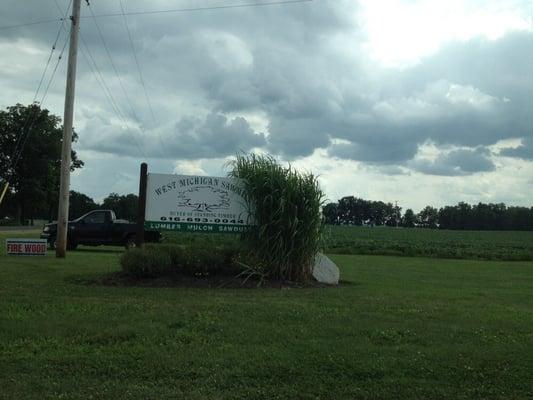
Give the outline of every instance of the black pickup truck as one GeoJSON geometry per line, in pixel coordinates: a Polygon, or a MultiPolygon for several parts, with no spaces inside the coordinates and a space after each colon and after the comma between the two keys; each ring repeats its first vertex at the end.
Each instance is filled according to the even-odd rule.
{"type": "MultiPolygon", "coordinates": [[[[73,250],[79,245],[88,245],[92,246],[103,245],[119,245],[128,248],[135,246],[137,228],[137,224],[124,220],[116,219],[115,213],[111,210],[94,210],[72,221],[68,221],[68,239],[67,248],[73,250]]],[[[50,248],[55,248],[57,229],[57,223],[51,223],[45,225],[40,236],[42,238],[47,239],[50,248]]],[[[156,242],[160,240],[160,233],[156,231],[150,231],[144,230],[145,242],[156,242]]]]}

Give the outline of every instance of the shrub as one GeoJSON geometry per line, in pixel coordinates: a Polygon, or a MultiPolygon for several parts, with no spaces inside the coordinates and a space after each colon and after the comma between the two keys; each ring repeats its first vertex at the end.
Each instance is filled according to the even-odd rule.
{"type": "Polygon", "coordinates": [[[257,225],[242,236],[260,261],[262,272],[270,278],[294,281],[307,281],[310,277],[313,262],[321,241],[322,227],[320,208],[323,203],[323,194],[314,175],[310,174],[302,174],[290,167],[283,167],[270,156],[252,155],[238,155],[236,160],[232,163],[233,169],[229,175],[243,180],[243,194],[251,214],[257,225]]]}
{"type": "Polygon", "coordinates": [[[125,252],[121,257],[120,261],[123,271],[135,278],[154,278],[166,275],[170,272],[172,267],[171,263],[171,259],[168,252],[160,252],[145,248],[136,248],[125,252]]]}
{"type": "Polygon", "coordinates": [[[237,275],[242,269],[235,261],[241,254],[241,246],[210,247],[195,245],[182,246],[174,244],[150,244],[141,248],[133,249],[124,253],[121,258],[121,265],[124,272],[135,278],[154,278],[172,275],[202,276],[215,275],[237,275]]]}

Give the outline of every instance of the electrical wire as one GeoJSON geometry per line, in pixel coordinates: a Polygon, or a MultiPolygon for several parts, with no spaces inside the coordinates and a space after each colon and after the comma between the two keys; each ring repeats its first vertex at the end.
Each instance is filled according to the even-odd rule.
{"type": "MultiPolygon", "coordinates": [[[[37,108],[32,116],[29,112],[20,134],[17,140],[13,154],[11,158],[11,164],[9,168],[15,168],[22,155],[26,143],[30,135],[38,113],[37,108]],[[32,119],[29,125],[27,125],[30,118],[32,119]],[[24,130],[26,130],[26,134],[24,138],[24,130]]],[[[60,38],[61,32],[64,28],[64,22],[73,0],[70,0],[69,4],[64,12],[60,9],[61,14],[63,17],[52,47],[37,88],[32,101],[32,104],[34,104],[41,88],[49,66],[58,42],[60,38]]],[[[45,100],[64,52],[66,45],[68,42],[68,34],[66,38],[54,69],[50,77],[39,104],[41,108],[45,100]]]]}
{"type": "MultiPolygon", "coordinates": [[[[120,121],[121,120],[128,130],[131,130],[127,118],[123,115],[106,82],[101,71],[96,62],[84,37],[82,32],[80,30],[79,35],[82,43],[81,52],[95,79],[98,83],[107,99],[110,102],[111,108],[120,121]]],[[[135,136],[131,134],[134,142],[141,156],[147,159],[146,155],[139,144],[135,136]]],[[[57,9],[61,12],[61,8],[56,0],[54,0],[57,9]]]]}
{"type": "Polygon", "coordinates": [[[38,103],[42,104],[46,98],[47,95],[52,82],[54,78],[57,71],[59,65],[63,57],[64,52],[66,48],[66,46],[69,42],[69,38],[70,37],[66,36],[60,53],[58,57],[57,61],[50,77],[47,85],[40,102],[38,103]]]}
{"type": "MultiPolygon", "coordinates": [[[[111,108],[117,116],[125,125],[127,129],[130,129],[128,122],[120,110],[115,100],[109,87],[106,83],[100,70],[81,31],[78,33],[83,47],[80,48],[81,52],[95,79],[101,87],[104,94],[107,98],[111,105],[111,108]]],[[[141,147],[135,137],[132,135],[135,143],[140,155],[146,157],[141,147]]],[[[56,0],[54,0],[57,9],[61,12],[61,8],[56,0]]],[[[63,25],[63,29],[66,30],[63,25]]]]}
{"type": "MultiPolygon", "coordinates": [[[[99,26],[97,22],[97,18],[122,16],[125,20],[126,16],[192,12],[211,10],[217,10],[282,5],[311,2],[315,0],[283,0],[279,1],[272,1],[260,3],[231,4],[216,6],[201,7],[147,11],[127,12],[123,9],[122,2],[120,2],[121,9],[121,13],[94,14],[88,2],[91,16],[80,16],[80,18],[92,18],[97,28],[98,32],[117,78],[135,119],[140,123],[131,101],[126,91],[99,26]]],[[[61,25],[45,68],[34,97],[34,102],[37,97],[41,87],[58,40],[69,9],[72,2],[71,0],[62,18],[40,20],[26,23],[0,27],[0,30],[11,29],[21,27],[60,21],[61,25]]],[[[148,95],[135,50],[129,29],[126,20],[125,21],[129,39],[132,46],[137,67],[140,73],[141,81],[153,119],[155,116],[148,95]]],[[[46,97],[62,57],[68,38],[65,42],[61,53],[47,85],[41,100],[41,106],[46,97]]],[[[22,143],[22,147],[18,151],[18,145],[20,142],[22,135],[19,136],[15,150],[17,151],[15,163],[13,165],[17,164],[34,122],[33,120],[27,134],[22,143]]],[[[108,87],[106,88],[111,102],[120,116],[121,112],[114,100],[108,87]]],[[[101,86],[106,85],[100,72],[98,72],[102,81],[101,86]]],[[[56,0],[54,0],[56,5],[61,13],[61,10],[56,0]]],[[[139,149],[143,153],[142,149],[134,138],[139,149]]],[[[91,54],[94,66],[97,66],[91,54]]],[[[127,121],[123,116],[122,118],[126,123],[127,121]]]]}
{"type": "MultiPolygon", "coordinates": [[[[69,40],[68,36],[66,36],[62,49],[58,57],[57,61],[50,77],[47,85],[40,102],[39,101],[40,109],[44,103],[50,87],[53,81],[58,68],[60,63],[63,58],[64,51],[69,40]]],[[[28,140],[31,134],[31,130],[37,119],[38,110],[36,110],[32,120],[29,127],[28,127],[26,136],[23,141],[18,156],[15,160],[13,164],[13,168],[17,167],[18,162],[21,158],[23,151],[28,140]]]]}
{"type": "MultiPolygon", "coordinates": [[[[136,67],[139,74],[139,79],[141,84],[143,88],[144,96],[153,120],[154,125],[159,125],[153,109],[145,82],[143,76],[142,71],[135,48],[132,37],[131,32],[129,28],[122,0],[118,0],[123,17],[123,19],[127,34],[128,38],[132,51],[135,62],[136,67]]],[[[162,138],[158,130],[155,131],[157,135],[160,143],[161,149],[166,149],[165,148],[162,138]]],[[[169,155],[161,150],[161,154],[166,158],[173,158],[169,155]]]]}
{"type": "MultiPolygon", "coordinates": [[[[157,14],[170,13],[174,13],[191,12],[211,10],[220,10],[227,9],[246,8],[267,6],[284,5],[311,2],[315,0],[284,0],[280,1],[273,1],[258,3],[252,3],[230,4],[217,6],[199,7],[175,9],[144,11],[129,12],[124,15],[128,16],[157,14]]],[[[94,16],[96,17],[112,17],[121,16],[121,13],[108,13],[106,14],[100,14],[94,16]]]]}
{"type": "MultiPolygon", "coordinates": [[[[34,104],[37,98],[43,82],[47,72],[59,39],[63,28],[64,22],[62,22],[59,28],[52,46],[50,52],[49,56],[42,74],[38,85],[33,97],[31,104],[34,104]]],[[[18,152],[20,144],[24,135],[25,127],[27,127],[32,114],[29,113],[21,129],[21,132],[17,139],[13,153],[11,159],[11,165],[13,162],[14,158],[18,152]]],[[[70,3],[66,11],[67,12],[70,7],[70,3]]],[[[63,13],[63,12],[60,8],[60,12],[63,13]]]]}
{"type": "Polygon", "coordinates": [[[144,90],[144,94],[154,123],[157,123],[154,111],[149,97],[138,58],[135,48],[130,30],[128,24],[125,11],[123,5],[122,0],[119,0],[119,3],[123,18],[129,41],[132,51],[134,57],[135,63],[139,76],[140,82],[144,90]]]}
{"type": "MultiPolygon", "coordinates": [[[[113,96],[111,91],[104,78],[102,73],[91,52],[82,34],[80,34],[81,41],[84,48],[82,48],[82,53],[86,60],[96,81],[98,82],[104,94],[107,98],[111,105],[113,111],[126,127],[130,131],[131,129],[128,122],[126,117],[123,114],[113,96]]],[[[145,153],[139,143],[136,137],[132,133],[131,135],[135,145],[138,149],[139,153],[142,157],[147,158],[145,153]]]]}
{"type": "Polygon", "coordinates": [[[132,113],[133,117],[138,121],[137,113],[136,113],[129,96],[126,90],[112,56],[106,41],[98,23],[94,16],[94,12],[89,4],[89,10],[93,16],[93,20],[95,25],[97,29],[98,34],[101,40],[108,58],[122,90],[132,113]]]}
{"type": "Polygon", "coordinates": [[[5,30],[35,25],[42,24],[50,23],[64,20],[61,18],[55,18],[53,19],[49,19],[41,20],[25,23],[18,24],[14,25],[0,26],[0,30],[5,30]]]}
{"type": "MultiPolygon", "coordinates": [[[[172,13],[178,13],[228,9],[243,8],[247,8],[267,6],[286,5],[311,2],[315,0],[283,0],[281,1],[273,1],[261,3],[255,3],[233,4],[216,6],[189,8],[158,10],[143,11],[129,12],[125,14],[126,16],[172,13]]],[[[49,23],[64,20],[64,18],[58,18],[54,19],[45,19],[31,22],[5,26],[0,26],[0,30],[4,30],[11,29],[33,25],[49,23]]],[[[114,17],[121,16],[121,13],[109,13],[103,14],[93,15],[97,18],[106,17],[114,17]]],[[[91,18],[88,16],[82,16],[79,18],[91,18]]]]}
{"type": "MultiPolygon", "coordinates": [[[[135,109],[121,78],[106,41],[98,23],[92,8],[89,3],[88,7],[93,18],[94,23],[107,55],[113,70],[116,76],[132,115],[135,120],[140,127],[142,125],[135,109]]],[[[159,150],[164,158],[165,157],[160,148],[159,150]]]]}

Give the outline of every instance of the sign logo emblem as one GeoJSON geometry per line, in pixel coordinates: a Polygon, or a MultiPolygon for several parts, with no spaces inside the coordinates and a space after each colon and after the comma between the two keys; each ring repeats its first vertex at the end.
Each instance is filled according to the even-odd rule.
{"type": "Polygon", "coordinates": [[[199,212],[212,212],[216,210],[226,210],[230,208],[230,197],[227,190],[219,189],[212,186],[197,186],[178,192],[178,206],[193,210],[199,212]]]}

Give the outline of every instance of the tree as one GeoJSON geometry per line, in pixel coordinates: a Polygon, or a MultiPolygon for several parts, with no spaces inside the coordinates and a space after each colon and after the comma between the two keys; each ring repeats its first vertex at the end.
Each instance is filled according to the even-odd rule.
{"type": "MultiPolygon", "coordinates": [[[[57,203],[59,187],[61,156],[62,127],[60,118],[41,108],[38,103],[26,106],[19,104],[7,107],[6,111],[0,110],[0,183],[9,182],[10,192],[17,207],[17,219],[22,225],[27,218],[33,220],[34,216],[47,214],[50,218],[57,203]]],[[[83,162],[77,158],[76,152],[72,151],[71,170],[83,167],[83,162]]],[[[77,140],[77,135],[73,132],[73,142],[77,140]]]]}
{"type": "Polygon", "coordinates": [[[338,224],[338,207],[336,203],[329,203],[324,206],[322,211],[324,218],[324,222],[327,224],[338,224]]]}
{"type": "Polygon", "coordinates": [[[81,216],[92,210],[99,208],[98,204],[95,203],[93,199],[86,195],[75,191],[70,191],[69,208],[69,220],[71,220],[81,216]]]}
{"type": "Polygon", "coordinates": [[[435,208],[430,206],[426,206],[423,210],[420,211],[418,215],[418,219],[422,226],[430,228],[435,228],[437,227],[438,219],[438,210],[435,208]]]}
{"type": "Polygon", "coordinates": [[[131,221],[135,221],[137,217],[138,201],[138,196],[134,194],[123,195],[119,195],[116,193],[112,193],[104,199],[101,207],[104,209],[109,209],[114,211],[118,218],[126,219],[131,221]]]}
{"type": "Polygon", "coordinates": [[[411,228],[415,226],[416,218],[416,217],[412,209],[406,209],[404,216],[403,215],[402,225],[405,227],[411,228]]]}

